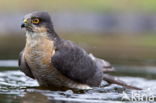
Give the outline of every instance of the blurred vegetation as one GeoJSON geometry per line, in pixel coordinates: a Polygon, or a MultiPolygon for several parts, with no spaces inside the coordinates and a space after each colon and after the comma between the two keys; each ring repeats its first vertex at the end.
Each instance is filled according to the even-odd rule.
{"type": "Polygon", "coordinates": [[[5,0],[1,0],[0,3],[0,11],[15,11],[13,12],[26,11],[42,10],[49,11],[62,11],[66,10],[71,11],[75,10],[82,11],[118,11],[154,11],[156,10],[156,1],[154,0],[91,0],[93,1],[87,0],[45,0],[11,0],[9,1],[5,0]]]}
{"type": "Polygon", "coordinates": [[[23,46],[24,48],[24,43],[25,39],[24,36],[19,36],[21,35],[15,36],[17,35],[13,35],[9,34],[11,35],[1,35],[0,38],[0,59],[10,59],[8,58],[13,59],[17,59],[18,58],[18,54],[22,49],[23,46]]]}
{"type": "MultiPolygon", "coordinates": [[[[73,33],[60,33],[63,38],[71,40],[83,47],[90,52],[94,52],[92,53],[97,56],[105,59],[115,64],[121,63],[122,64],[128,63],[143,64],[154,64],[155,66],[155,62],[156,54],[155,56],[156,48],[156,35],[153,33],[137,33],[126,35],[123,33],[113,33],[115,34],[107,33],[94,33],[96,34],[88,33],[83,33],[75,32],[73,33]]],[[[4,0],[0,0],[0,11],[1,13],[6,12],[18,13],[29,12],[37,10],[46,11],[52,11],[53,13],[58,12],[68,12],[72,11],[77,12],[92,12],[96,13],[97,12],[113,12],[118,13],[118,11],[121,12],[150,12],[154,13],[156,10],[156,0],[91,0],[93,1],[87,0],[45,0],[47,1],[41,0],[12,0],[8,1],[4,0]]],[[[17,33],[4,34],[0,36],[0,59],[16,59],[18,58],[18,54],[23,48],[25,44],[25,39],[24,35],[12,35],[15,34],[25,34],[23,33],[19,33],[17,30],[17,33]]]]}
{"type": "Polygon", "coordinates": [[[105,59],[109,61],[114,64],[130,64],[140,65],[138,64],[147,65],[154,65],[156,64],[155,62],[156,54],[155,56],[156,50],[156,35],[151,33],[147,34],[132,34],[126,35],[121,33],[119,34],[114,33],[116,34],[108,34],[102,35],[104,34],[94,35],[96,34],[86,35],[83,34],[79,35],[62,35],[64,38],[69,39],[74,41],[82,47],[86,48],[89,52],[91,52],[98,57],[105,59]]]}
{"type": "MultiPolygon", "coordinates": [[[[89,52],[91,52],[95,55],[101,58],[103,58],[113,63],[114,64],[144,64],[155,65],[155,61],[156,55],[155,56],[156,50],[156,35],[153,34],[149,35],[143,35],[135,34],[131,35],[119,34],[108,34],[110,35],[98,34],[99,35],[88,33],[90,34],[84,33],[79,33],[79,35],[75,33],[59,33],[61,37],[65,39],[74,41],[75,43],[84,48],[89,52]]],[[[0,59],[17,59],[18,57],[18,53],[24,48],[25,42],[25,38],[24,33],[20,33],[24,35],[4,35],[0,36],[0,59]]]]}

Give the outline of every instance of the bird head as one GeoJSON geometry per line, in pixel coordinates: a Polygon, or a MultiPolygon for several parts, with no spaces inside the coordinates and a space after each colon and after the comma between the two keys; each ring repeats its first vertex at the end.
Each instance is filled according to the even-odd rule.
{"type": "Polygon", "coordinates": [[[40,33],[49,32],[53,31],[53,27],[52,22],[50,16],[47,12],[41,12],[35,11],[37,12],[33,12],[26,15],[25,16],[23,20],[23,23],[21,24],[21,28],[25,28],[26,32],[30,32],[29,33],[31,32],[31,34],[34,33],[40,33]]]}

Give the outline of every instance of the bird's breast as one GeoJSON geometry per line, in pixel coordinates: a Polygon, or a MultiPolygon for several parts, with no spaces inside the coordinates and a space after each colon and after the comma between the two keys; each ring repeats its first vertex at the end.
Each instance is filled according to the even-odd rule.
{"type": "Polygon", "coordinates": [[[64,78],[60,72],[58,72],[56,68],[54,68],[51,62],[51,59],[55,52],[55,49],[53,41],[47,39],[41,38],[38,40],[27,40],[26,45],[24,52],[24,56],[29,67],[30,67],[34,77],[38,80],[39,84],[42,85],[46,86],[50,84],[59,85],[61,85],[62,82],[59,82],[64,78]]]}
{"type": "Polygon", "coordinates": [[[58,86],[65,86],[71,88],[75,88],[86,89],[91,88],[88,85],[82,84],[75,82],[63,75],[55,68],[53,66],[51,62],[51,59],[55,52],[54,42],[50,40],[46,39],[41,39],[41,38],[38,40],[27,40],[26,45],[24,51],[24,56],[29,67],[30,67],[34,77],[38,80],[39,84],[45,86],[49,86],[53,85],[58,86]]]}
{"type": "Polygon", "coordinates": [[[24,52],[24,57],[25,55],[26,60],[31,67],[35,69],[36,67],[36,69],[39,68],[37,69],[42,68],[48,68],[51,64],[51,58],[54,54],[55,52],[54,45],[52,40],[49,40],[44,38],[40,38],[40,39],[31,40],[27,40],[26,45],[24,52]]]}

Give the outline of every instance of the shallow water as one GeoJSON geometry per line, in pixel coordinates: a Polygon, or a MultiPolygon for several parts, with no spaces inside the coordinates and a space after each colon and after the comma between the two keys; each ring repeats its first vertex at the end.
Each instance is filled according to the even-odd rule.
{"type": "MultiPolygon", "coordinates": [[[[132,103],[138,101],[145,102],[152,101],[156,100],[156,89],[155,84],[156,86],[156,80],[153,79],[155,78],[148,76],[150,75],[154,75],[155,72],[149,72],[155,70],[154,67],[150,67],[146,70],[147,67],[142,68],[144,67],[132,66],[117,66],[118,72],[119,73],[116,73],[120,79],[131,85],[132,85],[143,88],[144,89],[140,91],[127,89],[121,86],[113,84],[109,86],[105,87],[105,82],[102,83],[102,87],[100,88],[95,88],[91,90],[82,91],[74,90],[67,90],[63,91],[55,90],[49,90],[44,88],[40,88],[37,82],[28,77],[27,77],[21,72],[17,70],[13,70],[13,68],[7,68],[3,67],[3,71],[0,72],[0,103],[52,103],[102,103],[120,103],[124,101],[125,102],[132,103]],[[128,75],[129,76],[121,76],[121,74],[126,74],[126,70],[123,68],[126,68],[131,71],[128,75]],[[136,75],[131,75],[131,73],[134,74],[134,71],[136,75]],[[136,68],[140,70],[137,71],[136,68]],[[143,75],[139,75],[139,73],[141,74],[143,75]]],[[[18,65],[14,64],[15,68],[18,65]]],[[[5,65],[2,62],[3,66],[5,65]]]]}

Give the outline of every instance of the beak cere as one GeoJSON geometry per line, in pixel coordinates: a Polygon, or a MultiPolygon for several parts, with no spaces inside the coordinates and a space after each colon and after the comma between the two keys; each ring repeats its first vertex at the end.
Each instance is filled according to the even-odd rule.
{"type": "Polygon", "coordinates": [[[24,23],[28,23],[28,19],[24,19],[23,21],[24,23]]]}
{"type": "Polygon", "coordinates": [[[24,19],[22,25],[21,23],[21,28],[25,28],[28,22],[28,19],[24,19]]]}

